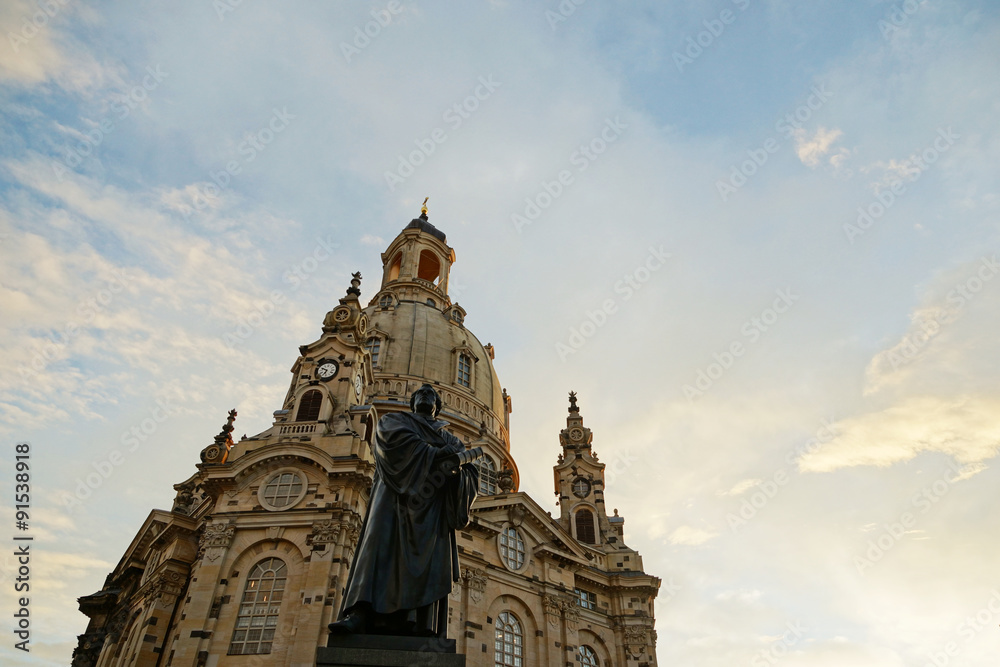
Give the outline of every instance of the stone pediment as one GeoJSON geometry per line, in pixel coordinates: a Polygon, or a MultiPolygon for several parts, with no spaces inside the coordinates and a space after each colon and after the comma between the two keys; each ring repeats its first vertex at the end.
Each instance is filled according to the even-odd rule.
{"type": "Polygon", "coordinates": [[[189,517],[161,510],[152,510],[132,541],[113,572],[113,576],[127,568],[132,561],[137,560],[144,563],[146,553],[156,540],[175,532],[181,532],[193,535],[197,532],[199,522],[189,517]]]}
{"type": "Polygon", "coordinates": [[[481,518],[493,525],[476,522],[478,526],[499,533],[497,526],[511,520],[512,515],[520,517],[521,525],[530,525],[535,532],[544,539],[539,540],[545,552],[551,556],[570,561],[586,566],[592,563],[593,554],[578,542],[564,529],[560,523],[545,511],[525,491],[496,496],[487,496],[477,499],[472,508],[473,520],[481,518]]]}

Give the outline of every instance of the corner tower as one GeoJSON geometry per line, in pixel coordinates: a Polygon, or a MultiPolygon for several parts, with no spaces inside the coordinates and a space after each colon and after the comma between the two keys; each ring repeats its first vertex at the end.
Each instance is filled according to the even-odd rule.
{"type": "Polygon", "coordinates": [[[624,544],[624,520],[615,509],[613,517],[607,515],[605,499],[605,464],[600,462],[592,447],[593,435],[590,429],[585,427],[575,392],[570,392],[566,427],[559,434],[562,451],[554,468],[554,484],[560,510],[560,525],[579,542],[606,554],[607,567],[609,571],[643,571],[642,560],[638,552],[624,544]]]}

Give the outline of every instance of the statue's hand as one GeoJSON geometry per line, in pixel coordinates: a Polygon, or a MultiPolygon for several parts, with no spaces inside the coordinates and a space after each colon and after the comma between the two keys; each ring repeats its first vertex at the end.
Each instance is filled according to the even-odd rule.
{"type": "Polygon", "coordinates": [[[459,460],[457,454],[453,453],[449,453],[449,454],[440,458],[437,464],[437,470],[449,476],[458,474],[459,464],[459,460]]]}

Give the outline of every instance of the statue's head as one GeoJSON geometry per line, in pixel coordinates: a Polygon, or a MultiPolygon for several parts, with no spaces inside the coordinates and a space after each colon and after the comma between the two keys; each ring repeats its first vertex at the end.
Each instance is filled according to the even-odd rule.
{"type": "Polygon", "coordinates": [[[413,412],[426,415],[432,417],[436,417],[440,411],[442,406],[442,401],[440,396],[436,390],[429,384],[425,383],[412,394],[410,400],[410,407],[413,412]]]}

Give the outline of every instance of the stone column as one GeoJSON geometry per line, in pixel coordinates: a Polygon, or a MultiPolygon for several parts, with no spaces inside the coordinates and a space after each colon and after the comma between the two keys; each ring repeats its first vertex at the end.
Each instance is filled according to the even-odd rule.
{"type": "Polygon", "coordinates": [[[219,582],[224,572],[223,568],[228,562],[228,552],[236,530],[235,524],[227,522],[205,524],[199,540],[198,566],[193,572],[187,594],[191,601],[188,605],[181,602],[185,618],[177,623],[177,634],[180,638],[176,645],[173,665],[199,665],[199,652],[207,650],[216,619],[210,618],[213,603],[220,590],[219,582]]]}

